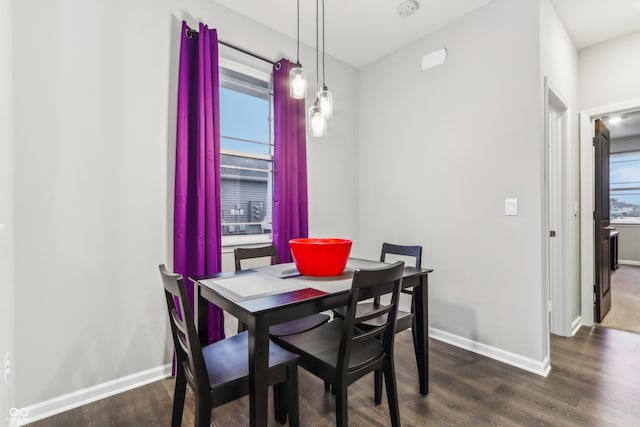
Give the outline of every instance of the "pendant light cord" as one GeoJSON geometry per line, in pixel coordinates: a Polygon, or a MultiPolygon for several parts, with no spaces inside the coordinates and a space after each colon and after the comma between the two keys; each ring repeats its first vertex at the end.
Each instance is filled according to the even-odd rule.
{"type": "Polygon", "coordinates": [[[322,77],[323,87],[325,87],[326,86],[325,81],[325,0],[322,0],[322,77]]]}
{"type": "Polygon", "coordinates": [[[319,82],[319,0],[316,0],[316,92],[318,92],[319,82]]]}
{"type": "Polygon", "coordinates": [[[299,35],[300,31],[300,12],[299,8],[300,0],[297,0],[297,58],[297,64],[299,64],[299,51],[300,41],[299,43],[300,37],[299,35]]]}

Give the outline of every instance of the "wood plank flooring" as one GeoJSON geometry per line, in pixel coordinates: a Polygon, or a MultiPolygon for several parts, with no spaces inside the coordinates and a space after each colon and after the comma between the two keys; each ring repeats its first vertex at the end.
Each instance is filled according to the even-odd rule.
{"type": "MultiPolygon", "coordinates": [[[[640,426],[640,335],[598,327],[583,327],[574,338],[552,337],[552,370],[547,379],[434,340],[430,341],[430,394],[424,398],[417,392],[417,374],[409,330],[398,334],[396,346],[397,373],[402,426],[640,426]]],[[[31,427],[106,426],[170,426],[173,379],[167,379],[33,423],[31,427]]],[[[325,392],[321,381],[300,368],[300,412],[302,426],[331,426],[335,424],[333,398],[325,392]]],[[[349,420],[351,426],[389,426],[386,394],[380,406],[373,405],[373,378],[366,377],[349,387],[349,420]]],[[[213,410],[214,426],[248,426],[248,399],[244,398],[213,410]]],[[[193,426],[194,397],[189,393],[182,425],[193,426]]],[[[270,425],[279,426],[270,413],[270,425]]]]}

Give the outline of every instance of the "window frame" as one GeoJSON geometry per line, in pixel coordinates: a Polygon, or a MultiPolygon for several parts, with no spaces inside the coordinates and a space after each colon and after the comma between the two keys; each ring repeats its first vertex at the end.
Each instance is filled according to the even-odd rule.
{"type": "MultiPolygon", "coordinates": [[[[228,69],[268,83],[269,109],[269,154],[262,154],[220,147],[220,155],[227,155],[267,161],[271,162],[271,167],[268,173],[271,174],[271,194],[267,196],[267,202],[271,204],[270,209],[273,213],[273,172],[274,150],[274,117],[273,119],[274,105],[273,98],[274,94],[272,73],[260,68],[256,62],[251,66],[240,61],[254,62],[253,58],[247,57],[240,60],[234,55],[224,55],[221,53],[219,57],[219,67],[228,69]]],[[[266,243],[272,243],[273,228],[271,233],[265,234],[225,235],[221,236],[223,249],[232,247],[266,243]]],[[[221,134],[220,137],[240,140],[244,139],[231,136],[226,136],[221,134]]],[[[247,140],[248,142],[259,143],[259,142],[247,140]]]]}
{"type": "MultiPolygon", "coordinates": [[[[610,207],[610,224],[621,225],[640,226],[640,219],[636,220],[628,221],[622,220],[619,218],[613,218],[610,207]]],[[[636,191],[640,192],[640,186],[636,186],[619,188],[613,189],[612,187],[611,178],[609,181],[609,195],[610,201],[614,194],[619,191],[636,191]]],[[[611,168],[612,170],[611,162],[612,158],[625,155],[634,154],[640,156],[640,148],[636,149],[610,153],[610,164],[609,169],[611,175],[611,168]]]]}

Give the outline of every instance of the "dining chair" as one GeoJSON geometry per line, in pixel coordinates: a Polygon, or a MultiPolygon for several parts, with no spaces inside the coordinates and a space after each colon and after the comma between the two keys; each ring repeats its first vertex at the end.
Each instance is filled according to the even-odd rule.
{"type": "MultiPolygon", "coordinates": [[[[380,258],[380,262],[387,262],[387,255],[394,255],[402,257],[413,258],[415,262],[415,268],[421,268],[422,254],[422,246],[414,245],[399,245],[388,243],[383,243],[380,258]]],[[[397,314],[396,333],[411,328],[414,347],[414,352],[416,359],[416,363],[419,364],[418,356],[416,350],[418,348],[416,331],[414,326],[414,318],[415,306],[413,296],[413,289],[409,288],[401,290],[402,293],[412,294],[410,312],[398,309],[397,314]]],[[[381,403],[382,383],[382,376],[380,372],[376,372],[374,379],[375,386],[374,399],[376,404],[381,403]]],[[[385,320],[381,319],[371,319],[357,324],[358,328],[368,331],[377,327],[385,320]]],[[[374,298],[372,301],[360,303],[357,310],[363,310],[368,311],[380,304],[380,298],[374,298]]],[[[344,318],[346,307],[340,307],[333,310],[335,317],[344,318]]]]}
{"type": "Polygon", "coordinates": [[[383,371],[384,375],[391,421],[392,426],[400,426],[400,421],[394,363],[394,340],[396,328],[398,303],[404,267],[404,262],[399,261],[391,265],[375,269],[357,269],[354,273],[345,318],[335,318],[326,324],[302,333],[275,338],[280,345],[301,356],[300,365],[331,385],[335,395],[336,425],[340,427],[348,426],[347,390],[349,385],[372,371],[383,371]],[[371,305],[369,310],[362,310],[357,302],[390,294],[391,298],[389,304],[371,305]],[[358,329],[357,325],[372,319],[381,317],[385,319],[378,326],[366,332],[358,329]]]}
{"type": "MultiPolygon", "coordinates": [[[[319,326],[326,323],[330,320],[330,316],[322,313],[318,313],[301,318],[270,326],[269,332],[271,336],[284,336],[299,333],[319,326]]],[[[270,264],[279,264],[279,257],[275,246],[273,244],[255,248],[234,248],[235,267],[236,271],[242,271],[242,261],[245,260],[270,257],[270,264]]],[[[246,331],[246,326],[242,322],[238,321],[238,332],[246,331]]]]}
{"type": "MultiPolygon", "coordinates": [[[[191,387],[195,395],[196,408],[195,413],[195,427],[209,427],[211,422],[211,412],[213,408],[245,396],[249,394],[248,367],[248,345],[247,332],[242,333],[202,347],[196,331],[194,322],[182,276],[168,271],[163,264],[158,267],[162,277],[176,356],[176,375],[172,419],[172,427],[179,427],[181,424],[187,383],[191,387]]],[[[290,426],[299,426],[298,399],[298,383],[297,368],[299,356],[282,348],[274,342],[269,342],[269,367],[268,382],[273,386],[275,418],[283,425],[288,417],[290,426]]]]}

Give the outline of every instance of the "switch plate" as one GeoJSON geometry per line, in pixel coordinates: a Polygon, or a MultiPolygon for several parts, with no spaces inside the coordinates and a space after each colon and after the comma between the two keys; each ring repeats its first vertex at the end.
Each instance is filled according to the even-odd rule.
{"type": "Polygon", "coordinates": [[[509,198],[505,199],[505,215],[508,216],[517,216],[518,214],[518,199],[516,198],[509,198]]]}

